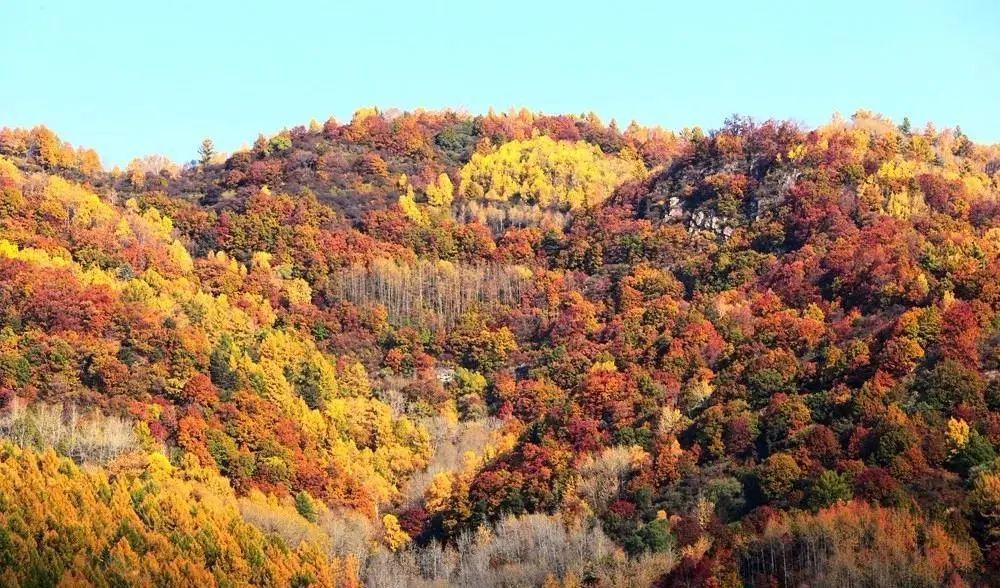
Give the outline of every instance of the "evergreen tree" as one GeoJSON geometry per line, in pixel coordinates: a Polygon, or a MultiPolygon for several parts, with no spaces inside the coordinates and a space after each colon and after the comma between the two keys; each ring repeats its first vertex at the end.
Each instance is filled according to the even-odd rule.
{"type": "Polygon", "coordinates": [[[198,150],[200,157],[200,162],[202,166],[208,165],[216,154],[214,143],[211,138],[205,138],[202,142],[198,150]]]}

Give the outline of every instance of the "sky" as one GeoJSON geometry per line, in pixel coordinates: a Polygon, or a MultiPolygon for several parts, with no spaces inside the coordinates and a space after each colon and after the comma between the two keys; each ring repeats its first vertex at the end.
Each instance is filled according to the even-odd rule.
{"type": "Polygon", "coordinates": [[[211,137],[220,150],[230,151],[287,127],[333,117],[346,122],[359,107],[461,109],[474,113],[523,107],[548,113],[596,113],[603,118],[678,129],[694,126],[716,128],[731,114],[795,120],[809,126],[826,123],[835,111],[847,116],[863,107],[920,126],[930,119],[938,128],[959,125],[975,142],[1000,143],[1000,3],[995,0],[736,1],[465,1],[175,0],[164,2],[121,0],[0,0],[5,25],[0,41],[0,126],[47,125],[70,143],[97,148],[106,166],[124,165],[134,157],[159,152],[181,163],[196,158],[201,139],[211,137]]]}

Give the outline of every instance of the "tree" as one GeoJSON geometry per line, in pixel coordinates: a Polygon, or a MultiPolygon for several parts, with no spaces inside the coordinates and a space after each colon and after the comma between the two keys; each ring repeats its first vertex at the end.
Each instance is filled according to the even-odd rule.
{"type": "Polygon", "coordinates": [[[356,170],[367,178],[375,180],[383,180],[389,177],[389,170],[388,165],[383,158],[376,153],[368,151],[362,154],[354,164],[356,170]]]}
{"type": "Polygon", "coordinates": [[[673,547],[675,542],[674,538],[670,531],[670,526],[668,521],[663,519],[657,519],[645,525],[640,529],[639,534],[648,550],[654,552],[663,552],[673,547]]]}
{"type": "Polygon", "coordinates": [[[839,586],[854,585],[877,586],[959,586],[968,585],[961,577],[973,571],[978,550],[960,537],[950,535],[940,523],[927,520],[909,510],[879,507],[858,501],[838,504],[815,513],[801,511],[769,520],[763,532],[745,547],[745,564],[750,586],[839,586]]]}
{"type": "Polygon", "coordinates": [[[307,491],[301,491],[296,494],[294,499],[296,511],[304,518],[311,522],[315,522],[317,517],[316,507],[312,498],[307,491]]]}
{"type": "Polygon", "coordinates": [[[469,200],[482,199],[504,202],[518,200],[543,207],[560,206],[575,208],[585,205],[595,205],[607,198],[616,186],[629,175],[631,165],[621,160],[605,156],[598,147],[583,141],[573,142],[558,142],[545,135],[530,139],[505,143],[495,152],[487,155],[475,154],[472,159],[462,170],[458,193],[469,200]]]}
{"type": "Polygon", "coordinates": [[[453,199],[454,188],[450,178],[447,174],[443,173],[439,175],[436,183],[430,183],[425,190],[429,206],[444,208],[450,207],[453,199]]]}
{"type": "Polygon", "coordinates": [[[509,353],[517,350],[517,343],[511,331],[505,326],[495,330],[488,327],[483,323],[481,318],[471,317],[454,331],[450,338],[449,345],[461,359],[463,363],[470,369],[486,372],[492,372],[503,366],[507,359],[509,353]]]}
{"type": "Polygon", "coordinates": [[[397,551],[409,543],[411,539],[407,533],[401,529],[398,520],[395,515],[389,514],[385,514],[382,519],[384,531],[384,538],[387,546],[393,551],[397,551]]]}
{"type": "Polygon", "coordinates": [[[200,157],[200,162],[202,166],[209,165],[216,154],[214,143],[211,138],[205,138],[202,142],[198,150],[200,157]]]}
{"type": "Polygon", "coordinates": [[[908,116],[904,116],[902,123],[899,127],[900,132],[908,137],[912,133],[911,122],[908,116]]]}
{"type": "Polygon", "coordinates": [[[265,534],[241,515],[253,507],[239,503],[229,484],[216,473],[197,465],[191,456],[183,456],[176,467],[161,453],[130,455],[105,469],[80,467],[49,449],[41,453],[17,448],[5,441],[0,446],[0,493],[4,498],[5,519],[0,524],[0,583],[7,585],[88,585],[95,581],[118,585],[270,585],[295,586],[300,578],[311,577],[314,585],[332,586],[340,561],[326,557],[325,549],[309,538],[289,544],[278,535],[265,534]]]}
{"type": "Polygon", "coordinates": [[[231,391],[235,389],[237,383],[236,374],[232,367],[233,357],[235,349],[231,336],[224,333],[219,342],[213,349],[210,355],[210,368],[211,382],[220,388],[227,391],[231,391]]]}
{"type": "Polygon", "coordinates": [[[801,475],[801,469],[792,456],[786,453],[776,453],[765,460],[757,469],[757,477],[761,490],[766,498],[771,501],[778,501],[786,497],[793,490],[801,475]]]}
{"type": "Polygon", "coordinates": [[[934,368],[921,374],[914,383],[914,388],[926,408],[939,411],[948,411],[961,402],[975,407],[979,407],[985,404],[984,394],[985,384],[981,375],[976,371],[953,359],[946,359],[937,363],[934,368]]]}
{"type": "Polygon", "coordinates": [[[824,470],[812,485],[807,501],[810,506],[815,509],[828,507],[838,502],[850,500],[853,494],[850,482],[846,477],[832,470],[824,470]]]}
{"type": "Polygon", "coordinates": [[[969,498],[970,505],[975,511],[980,533],[991,542],[1000,540],[1000,474],[993,472],[983,472],[974,479],[972,491],[969,498]]]}
{"type": "Polygon", "coordinates": [[[966,474],[978,467],[990,464],[996,460],[997,454],[992,444],[987,438],[973,430],[962,447],[958,449],[952,459],[953,466],[961,473],[966,474]]]}

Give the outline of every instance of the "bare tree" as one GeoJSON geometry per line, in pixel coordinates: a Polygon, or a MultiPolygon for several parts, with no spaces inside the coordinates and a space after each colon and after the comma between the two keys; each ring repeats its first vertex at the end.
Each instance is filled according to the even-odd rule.
{"type": "Polygon", "coordinates": [[[40,449],[52,448],[80,463],[87,462],[105,464],[122,454],[137,449],[140,443],[135,435],[132,422],[116,417],[105,416],[95,411],[82,414],[76,406],[37,404],[25,408],[18,402],[14,402],[11,409],[0,417],[0,438],[5,438],[19,446],[40,449]]]}
{"type": "Polygon", "coordinates": [[[415,324],[435,326],[451,326],[465,313],[474,308],[494,309],[501,306],[514,304],[520,300],[524,282],[524,271],[514,266],[495,264],[472,265],[420,260],[411,264],[403,264],[387,259],[378,259],[364,265],[355,265],[332,276],[328,284],[328,293],[358,305],[380,304],[385,307],[390,321],[395,324],[415,324]]]}

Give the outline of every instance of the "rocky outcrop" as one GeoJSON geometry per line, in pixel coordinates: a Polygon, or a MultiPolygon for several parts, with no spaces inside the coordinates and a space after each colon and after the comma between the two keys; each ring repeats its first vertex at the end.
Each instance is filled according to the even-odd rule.
{"type": "Polygon", "coordinates": [[[733,219],[721,216],[705,210],[696,210],[688,220],[688,227],[689,231],[699,230],[707,230],[727,238],[733,234],[733,219]]]}
{"type": "Polygon", "coordinates": [[[748,193],[742,197],[737,212],[722,212],[718,196],[709,186],[705,178],[714,174],[724,173],[738,176],[741,172],[739,166],[732,164],[716,168],[702,168],[695,166],[677,166],[666,172],[654,182],[646,202],[646,217],[663,222],[683,222],[690,232],[703,231],[712,233],[722,239],[728,239],[737,228],[758,222],[781,204],[799,176],[799,172],[789,166],[773,166],[764,172],[759,180],[748,181],[748,193]]]}

